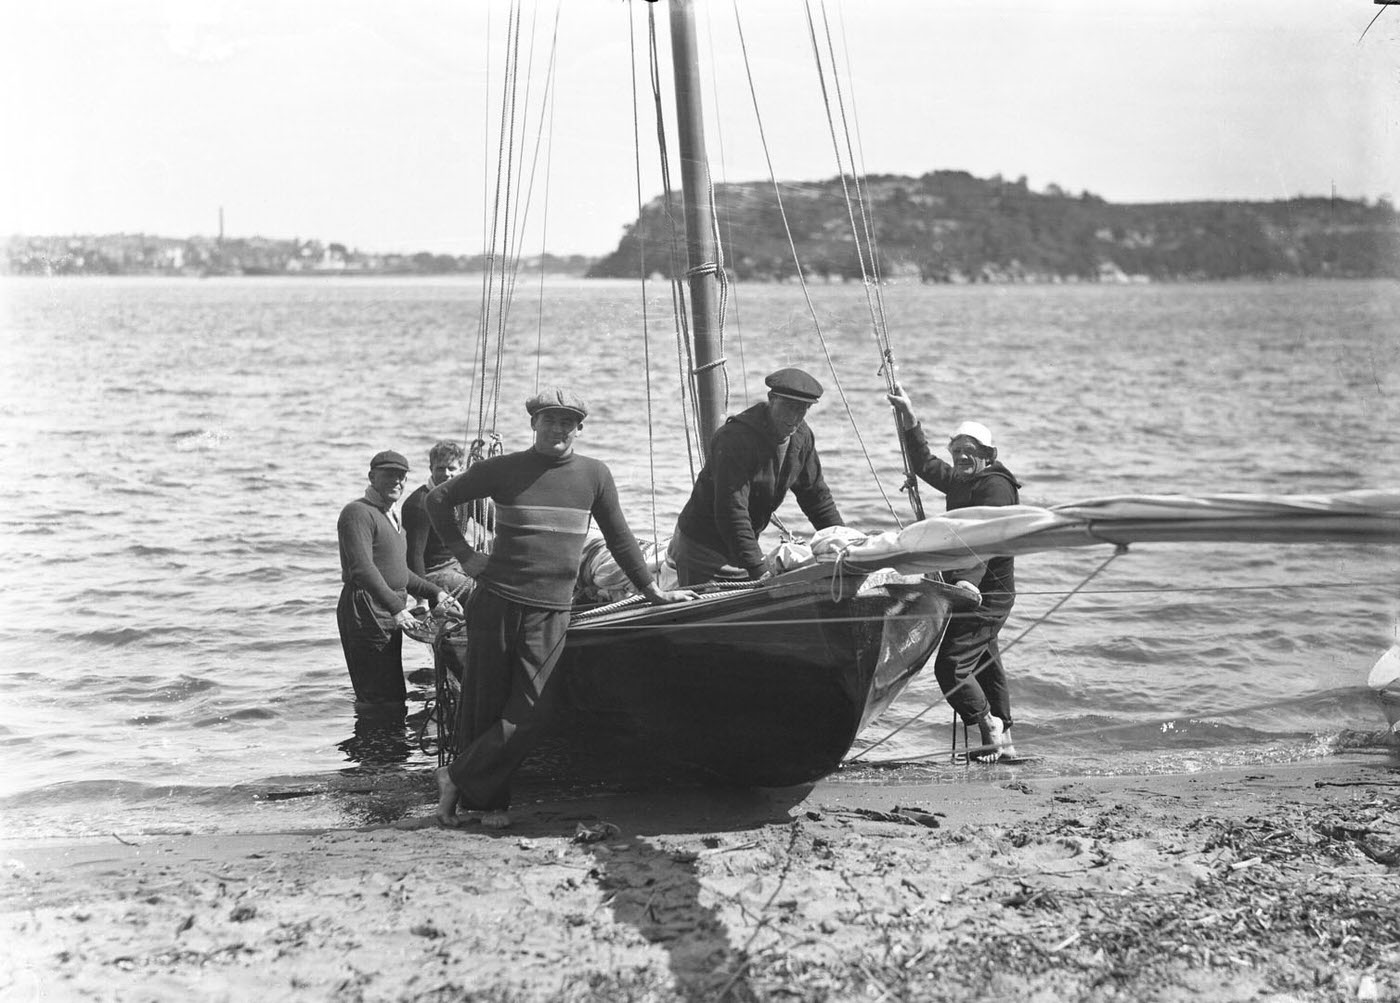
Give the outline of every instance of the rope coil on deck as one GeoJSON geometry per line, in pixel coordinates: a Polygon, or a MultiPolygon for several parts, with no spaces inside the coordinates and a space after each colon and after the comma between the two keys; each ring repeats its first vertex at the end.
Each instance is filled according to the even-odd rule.
{"type": "MultiPolygon", "coordinates": [[[[634,595],[600,606],[591,608],[574,613],[572,617],[572,623],[579,623],[608,614],[648,603],[647,597],[640,595],[634,595]]],[[[721,583],[717,582],[709,583],[703,587],[707,590],[701,594],[701,600],[725,593],[755,590],[767,586],[767,582],[752,581],[748,582],[721,583]]]]}

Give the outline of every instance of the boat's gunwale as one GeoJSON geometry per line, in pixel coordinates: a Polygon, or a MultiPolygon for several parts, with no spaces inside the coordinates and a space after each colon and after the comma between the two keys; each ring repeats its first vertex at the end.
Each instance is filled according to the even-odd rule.
{"type": "MultiPolygon", "coordinates": [[[[628,630],[681,628],[731,620],[744,620],[751,617],[757,606],[767,616],[804,603],[813,597],[825,595],[837,606],[869,594],[861,591],[873,573],[864,571],[839,578],[834,575],[831,564],[799,569],[756,588],[724,590],[701,595],[697,600],[679,604],[629,606],[595,615],[586,611],[575,615],[569,629],[570,636],[602,632],[621,627],[628,630]]],[[[871,589],[926,588],[949,597],[958,611],[976,604],[966,591],[930,576],[900,576],[911,580],[880,582],[871,589]]]]}

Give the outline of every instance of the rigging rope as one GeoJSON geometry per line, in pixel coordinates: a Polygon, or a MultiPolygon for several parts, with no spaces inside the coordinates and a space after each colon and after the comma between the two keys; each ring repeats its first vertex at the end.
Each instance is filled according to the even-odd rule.
{"type": "MultiPolygon", "coordinates": [[[[493,301],[497,266],[495,251],[501,216],[502,179],[506,146],[504,132],[506,128],[505,102],[504,97],[508,89],[510,76],[508,58],[507,68],[503,70],[502,85],[503,99],[496,146],[495,186],[487,184],[492,211],[484,233],[485,241],[481,302],[478,318],[477,342],[473,354],[473,372],[480,374],[481,382],[475,433],[468,428],[468,437],[474,435],[478,438],[486,434],[488,405],[498,381],[488,381],[487,373],[489,338],[491,327],[491,305],[493,301]]],[[[507,21],[507,38],[516,10],[512,6],[507,21]]]]}
{"type": "MultiPolygon", "coordinates": [[[[640,303],[642,323],[642,339],[644,362],[644,386],[646,402],[648,449],[648,467],[651,496],[650,512],[653,540],[659,540],[657,501],[656,447],[654,426],[655,408],[652,393],[651,364],[651,341],[647,295],[646,242],[639,234],[637,241],[638,246],[640,303]]],[[[635,28],[630,4],[628,10],[629,56],[633,124],[633,153],[637,220],[642,221],[644,209],[641,168],[640,113],[638,106],[637,65],[635,28]]]]}
{"type": "Polygon", "coordinates": [[[1064,594],[1062,598],[1047,611],[1031,622],[1024,630],[1005,645],[999,650],[1005,651],[1011,648],[1035,628],[1044,622],[1074,596],[1081,593],[1085,586],[1107,568],[1111,562],[1128,552],[1128,544],[1119,544],[1112,553],[1096,568],[1092,571],[1074,588],[1064,594]]]}
{"type": "MultiPolygon", "coordinates": [[[[529,179],[524,200],[524,209],[518,225],[522,232],[532,204],[536,173],[539,165],[541,147],[545,148],[545,187],[541,231],[541,247],[537,317],[537,333],[535,390],[539,389],[540,369],[543,339],[543,314],[545,267],[545,255],[547,248],[550,170],[552,155],[552,131],[555,93],[554,79],[556,67],[559,16],[562,4],[560,0],[556,10],[539,117],[537,124],[535,146],[531,161],[529,179]],[[544,129],[547,117],[550,126],[549,130],[544,129]]],[[[520,251],[524,242],[519,240],[513,260],[512,281],[512,299],[515,277],[519,271],[521,262],[520,251]]],[[[531,66],[533,66],[533,44],[531,45],[531,66]]],[[[533,78],[533,73],[529,72],[526,77],[533,78]]],[[[529,102],[527,89],[526,107],[529,102]]],[[[532,21],[532,40],[534,34],[532,21]]]]}
{"type": "MultiPolygon", "coordinates": [[[[1067,602],[1094,578],[1107,568],[1112,561],[1128,552],[1127,545],[1121,545],[1096,568],[1087,575],[1075,588],[1064,594],[1063,598],[1048,611],[1033,621],[1018,636],[1000,648],[1003,652],[1011,648],[1031,631],[1067,602]]],[[[992,662],[981,662],[975,669],[946,692],[941,694],[941,699],[930,702],[909,720],[894,728],[864,751],[877,748],[918,720],[935,707],[945,703],[951,695],[975,679],[992,662]]]]}
{"type": "MultiPolygon", "coordinates": [[[[869,248],[869,228],[864,231],[864,242],[855,218],[855,203],[848,184],[848,169],[842,151],[827,85],[827,76],[812,17],[811,5],[808,1],[804,6],[812,52],[828,124],[829,131],[856,255],[862,278],[862,284],[868,310],[871,315],[872,331],[883,359],[889,354],[888,332],[881,325],[873,300],[872,287],[879,287],[873,259],[873,249],[869,248]]],[[[831,78],[842,120],[843,128],[848,150],[850,145],[849,129],[846,123],[839,78],[835,71],[833,50],[831,78]]],[[[855,166],[853,161],[849,168],[849,177],[855,178],[855,166]]],[[[830,49],[831,43],[828,25],[827,40],[830,49]]],[[[860,212],[865,216],[863,203],[860,212]]],[[[822,9],[825,18],[824,3],[822,9]]]]}
{"type": "MultiPolygon", "coordinates": [[[[1198,720],[1225,718],[1300,704],[1325,690],[1307,693],[1254,704],[1209,710],[1180,711],[1167,718],[1139,720],[1072,730],[1051,731],[1028,741],[1021,737],[1016,738],[1017,744],[1030,746],[1066,739],[1078,739],[1139,728],[1166,728],[1179,719],[1198,720]]],[[[868,761],[863,758],[868,749],[843,761],[843,766],[852,765],[879,767],[910,765],[942,757],[947,753],[941,751],[918,754],[910,756],[868,761]]],[[[980,750],[990,750],[990,746],[978,746],[965,750],[969,754],[974,754],[980,750]]]]}
{"type": "MultiPolygon", "coordinates": [[[[507,207],[507,222],[503,250],[507,265],[508,281],[502,282],[501,303],[497,321],[497,384],[504,369],[509,315],[521,266],[523,243],[521,237],[528,219],[541,150],[544,145],[544,126],[546,110],[552,106],[556,60],[558,11],[556,7],[556,17],[540,106],[533,151],[529,161],[529,175],[525,176],[526,164],[523,157],[516,166],[511,181],[511,190],[516,192],[514,208],[507,207]]],[[[528,121],[531,104],[530,95],[534,77],[535,27],[532,19],[523,105],[526,111],[519,131],[522,143],[528,131],[528,121]]],[[[493,414],[493,426],[498,419],[498,414],[493,414]]],[[[515,119],[513,103],[512,108],[512,126],[515,119]]],[[[495,401],[499,407],[499,392],[495,401]]]]}
{"type": "MultiPolygon", "coordinates": [[[[546,124],[553,120],[560,6],[556,7],[532,143],[528,145],[534,76],[536,23],[533,17],[527,45],[522,56],[522,14],[519,0],[510,6],[506,33],[505,58],[500,77],[500,111],[494,181],[490,194],[491,218],[483,233],[485,245],[481,304],[473,362],[474,374],[468,400],[476,399],[476,430],[467,434],[479,438],[492,434],[499,420],[500,388],[505,367],[509,318],[523,257],[523,235],[533,201],[535,186],[544,153],[546,204],[552,144],[546,124]],[[480,375],[480,394],[477,398],[476,374],[480,375]]],[[[536,385],[538,389],[542,334],[537,334],[536,385]]],[[[544,270],[541,266],[539,325],[542,330],[544,270]]],[[[544,209],[546,230],[548,207],[544,209]]]]}
{"type": "MultiPolygon", "coordinates": [[[[729,383],[724,352],[724,342],[730,287],[724,256],[724,243],[720,240],[718,208],[715,189],[707,164],[705,169],[706,179],[706,197],[709,205],[712,237],[716,254],[716,260],[713,265],[719,296],[717,306],[717,358],[696,370],[695,374],[718,367],[724,376],[723,393],[721,403],[721,413],[726,413],[729,407],[729,383]]],[[[707,449],[709,444],[704,442],[701,449],[707,449]]]]}
{"type": "Polygon", "coordinates": [[[738,36],[757,127],[778,209],[802,294],[818,341],[857,442],[875,483],[888,510],[898,526],[903,529],[903,523],[881,483],[872,458],[856,421],[849,399],[837,373],[832,355],[814,305],[784,204],[766,135],[739,11],[738,0],[734,0],[733,7],[738,36]]]}
{"type": "MultiPolygon", "coordinates": [[[[546,120],[552,124],[560,5],[556,7],[532,150],[528,158],[516,155],[529,133],[536,27],[533,17],[529,35],[523,97],[521,91],[522,6],[519,0],[510,5],[505,34],[505,57],[499,78],[500,100],[494,186],[489,184],[490,221],[483,226],[485,264],[467,407],[476,402],[476,429],[467,428],[469,448],[465,466],[504,453],[504,445],[497,429],[509,314],[522,259],[523,233],[533,199],[534,186],[544,150],[546,203],[552,143],[546,144],[546,120]]],[[[466,505],[470,520],[469,544],[489,554],[495,530],[495,511],[488,498],[466,505]]],[[[536,389],[539,381],[540,337],[537,333],[536,389]]],[[[541,267],[540,326],[542,330],[543,271],[541,267]]],[[[489,41],[485,65],[492,64],[489,41]]]]}
{"type": "MultiPolygon", "coordinates": [[[[880,375],[884,376],[887,392],[898,387],[895,358],[883,298],[883,285],[875,233],[861,172],[857,170],[857,159],[851,139],[851,122],[847,115],[840,75],[836,70],[837,58],[824,2],[821,6],[823,24],[831,70],[830,74],[841,122],[840,136],[845,139],[846,157],[844,162],[836,124],[833,119],[820,50],[812,17],[810,1],[804,4],[814,58],[849,222],[861,274],[872,331],[881,358],[880,375]],[[847,183],[846,162],[850,165],[849,175],[855,188],[854,200],[847,183]],[[858,208],[860,225],[855,221],[858,208]]],[[[906,493],[916,520],[924,520],[925,512],[919,492],[918,479],[914,472],[897,416],[893,416],[897,443],[906,476],[901,488],[906,493]]]]}
{"type": "Polygon", "coordinates": [[[489,415],[487,405],[487,391],[484,383],[479,435],[498,426],[499,389],[504,360],[502,348],[506,289],[505,272],[509,255],[505,252],[509,239],[508,231],[514,171],[521,11],[518,0],[511,7],[507,30],[507,61],[503,72],[499,151],[497,166],[497,182],[490,254],[497,306],[493,333],[490,315],[491,301],[483,301],[483,313],[486,324],[482,347],[482,364],[484,373],[491,355],[489,342],[492,334],[496,335],[497,347],[492,370],[489,415]],[[499,259],[502,270],[500,283],[494,283],[495,263],[499,259]],[[501,251],[498,259],[498,239],[501,251]]]}
{"type": "Polygon", "coordinates": [[[697,476],[697,453],[702,456],[708,444],[699,441],[699,429],[703,426],[699,411],[699,401],[691,383],[695,362],[690,338],[688,300],[681,277],[686,273],[678,235],[684,230],[676,221],[674,186],[671,181],[669,165],[669,146],[666,135],[660,74],[661,60],[658,54],[655,3],[647,4],[649,36],[649,69],[656,126],[664,211],[669,237],[670,264],[669,279],[677,351],[678,379],[691,481],[697,476]],[[687,408],[686,397],[689,391],[690,402],[687,408]]]}
{"type": "MultiPolygon", "coordinates": [[[[892,362],[893,354],[883,296],[883,277],[880,270],[880,260],[876,230],[872,216],[867,210],[870,201],[867,197],[863,153],[858,159],[851,143],[851,126],[847,122],[843,100],[841,104],[843,128],[847,144],[849,158],[852,165],[852,176],[857,192],[857,203],[859,207],[874,279],[874,296],[877,315],[872,321],[883,337],[883,345],[892,362]],[[856,170],[857,161],[861,167],[856,170]]],[[[841,92],[839,75],[835,73],[836,56],[828,25],[827,36],[833,74],[839,98],[841,92]]],[[[854,88],[852,84],[852,114],[851,119],[857,139],[856,146],[860,146],[859,137],[859,119],[855,109],[854,88]]],[[[847,78],[853,80],[854,76],[850,68],[849,50],[847,50],[847,78]]],[[[825,6],[823,3],[823,20],[826,24],[825,6]]],[[[843,43],[845,38],[844,27],[842,33],[843,43]]]]}
{"type": "MultiPolygon", "coordinates": [[[[736,291],[732,289],[727,270],[723,263],[723,249],[727,243],[732,243],[733,227],[733,213],[727,213],[725,217],[726,236],[730,239],[721,239],[719,205],[715,197],[716,187],[710,185],[711,218],[714,222],[715,242],[721,256],[721,269],[719,275],[721,285],[721,300],[719,309],[721,320],[719,334],[722,360],[724,334],[727,327],[725,320],[728,302],[731,297],[737,300],[736,291]]],[[[740,380],[744,408],[750,405],[742,326],[736,307],[735,316],[735,336],[738,347],[740,380]]],[[[719,158],[721,185],[726,184],[724,133],[724,116],[716,115],[714,120],[719,149],[719,158]]],[[[707,38],[710,54],[709,64],[714,67],[717,63],[714,53],[714,31],[707,31],[707,38]]],[[[713,74],[710,79],[714,108],[719,109],[717,77],[713,74]]],[[[729,374],[726,368],[725,375],[724,401],[727,408],[730,398],[729,374]]],[[[707,6],[704,11],[708,28],[710,10],[707,6]]]]}
{"type": "MultiPolygon", "coordinates": [[[[824,1],[821,6],[823,24],[831,68],[832,85],[836,95],[852,182],[855,188],[854,208],[859,210],[860,223],[857,227],[836,127],[831,115],[830,101],[826,96],[826,81],[809,2],[804,6],[826,113],[853,238],[861,273],[872,330],[882,362],[879,372],[885,379],[887,391],[893,391],[898,385],[894,352],[888,328],[876,235],[863,180],[863,159],[858,171],[856,152],[851,140],[853,114],[848,119],[840,75],[836,70],[836,53],[824,1]]],[[[916,520],[924,520],[925,512],[919,492],[918,479],[914,472],[897,416],[892,416],[896,424],[896,439],[906,476],[901,489],[906,493],[916,520]]]]}
{"type": "MultiPolygon", "coordinates": [[[[1225,592],[1259,590],[1294,590],[1354,588],[1372,591],[1381,587],[1390,587],[1393,583],[1356,582],[1352,583],[1290,583],[1266,586],[1205,586],[1185,590],[1196,592],[1225,592]]],[[[628,630],[634,629],[656,632],[710,630],[731,631],[735,625],[732,621],[700,622],[660,627],[650,624],[635,625],[617,624],[610,625],[609,629],[628,630]]],[[[824,623],[854,623],[923,622],[929,619],[927,614],[909,614],[898,613],[885,615],[824,616],[824,623]]],[[[1108,595],[1184,591],[1180,589],[1142,590],[1105,590],[1093,591],[1076,589],[1066,592],[1040,592],[1035,595],[1108,595]]],[[[777,626],[807,624],[814,622],[809,618],[749,618],[744,620],[745,626],[777,626]]],[[[710,582],[703,588],[717,590],[752,589],[765,587],[768,582],[710,582]]],[[[575,619],[582,615],[597,613],[597,607],[575,610],[575,619]]],[[[951,613],[948,617],[958,619],[976,616],[976,613],[951,613]]],[[[993,591],[984,595],[997,595],[993,591]]],[[[833,567],[833,576],[838,572],[833,567]]]]}

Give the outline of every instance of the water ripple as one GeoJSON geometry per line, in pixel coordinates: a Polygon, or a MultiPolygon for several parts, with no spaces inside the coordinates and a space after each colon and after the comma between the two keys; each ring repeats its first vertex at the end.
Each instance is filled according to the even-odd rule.
{"type": "MultiPolygon", "coordinates": [[[[0,730],[10,783],[37,792],[16,823],[47,831],[182,822],[198,827],[338,818],[376,808],[348,807],[329,779],[354,770],[348,784],[414,784],[431,761],[399,737],[358,733],[333,615],[340,584],[334,525],[340,507],[363,492],[365,458],[386,447],[420,461],[435,438],[468,436],[460,399],[422,394],[424,358],[453,360],[443,378],[467,379],[460,320],[474,315],[479,290],[467,282],[347,283],[3,280],[17,351],[0,377],[0,439],[12,467],[36,472],[5,523],[12,550],[0,573],[9,615],[0,635],[0,730]],[[361,371],[345,363],[408,331],[418,348],[361,371]],[[260,797],[256,780],[274,772],[303,797],[260,797]],[[406,758],[371,768],[353,755],[406,758]]],[[[1400,285],[1340,282],[1013,289],[890,287],[886,293],[904,380],[937,430],[964,414],[986,415],[1003,439],[1002,455],[1036,505],[1130,492],[1323,491],[1400,482],[1400,365],[1391,342],[1400,324],[1400,285]],[[941,352],[966,330],[979,333],[976,354],[941,352]]],[[[1369,548],[1139,545],[1096,572],[1110,552],[1100,547],[1017,559],[1022,594],[1003,639],[1026,633],[1007,653],[1019,742],[1052,762],[1117,770],[1115,755],[1149,769],[1259,756],[1304,755],[1384,717],[1358,682],[1394,638],[1397,555],[1369,548]],[[1371,585],[1308,591],[1315,581],[1371,585]]],[[[661,443],[681,441],[672,360],[653,359],[653,393],[634,383],[642,315],[631,285],[574,283],[549,290],[543,322],[576,337],[540,355],[541,374],[594,387],[597,411],[581,450],[611,463],[628,516],[640,536],[668,535],[691,478],[685,451],[666,447],[649,462],[640,431],[650,415],[661,443]]],[[[812,416],[829,483],[848,523],[877,531],[908,521],[899,456],[878,378],[844,380],[859,439],[839,406],[812,416]],[[872,465],[895,512],[870,482],[872,465]]],[[[743,328],[759,332],[729,364],[734,408],[759,398],[765,371],[797,363],[821,371],[823,352],[787,287],[745,288],[743,328]]],[[[859,288],[817,287],[811,297],[843,375],[874,372],[859,288]]],[[[947,748],[949,714],[932,677],[921,677],[872,732],[913,721],[890,745],[904,751],[947,748]]],[[[503,374],[501,430],[510,450],[530,440],[519,405],[533,387],[534,362],[503,374]]],[[[429,650],[405,647],[408,671],[431,666],[429,650]]],[[[525,339],[536,322],[512,315],[525,339]]]]}

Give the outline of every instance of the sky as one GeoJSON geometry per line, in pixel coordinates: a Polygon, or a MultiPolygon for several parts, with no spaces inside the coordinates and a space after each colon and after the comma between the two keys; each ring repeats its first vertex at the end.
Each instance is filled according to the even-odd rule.
{"type": "MultiPolygon", "coordinates": [[[[613,249],[639,205],[662,192],[646,52],[648,6],[640,0],[524,0],[512,129],[501,129],[510,5],[504,0],[54,0],[25,4],[10,0],[0,13],[0,235],[138,232],[175,237],[217,234],[221,209],[227,235],[332,240],[369,252],[481,253],[497,203],[513,205],[512,231],[523,250],[602,255],[613,249]],[[554,70],[549,104],[542,100],[552,50],[554,70]]],[[[829,178],[839,173],[806,21],[811,10],[824,58],[830,37],[840,74],[839,102],[862,172],[913,176],[945,168],[1093,192],[1113,202],[1288,198],[1300,194],[1395,199],[1400,180],[1400,7],[1381,8],[1366,0],[1013,0],[738,0],[717,0],[697,0],[711,174],[720,180],[829,178]]],[[[665,3],[655,5],[662,56],[669,54],[665,3]]],[[[666,90],[666,134],[675,157],[674,107],[666,90]]]]}

